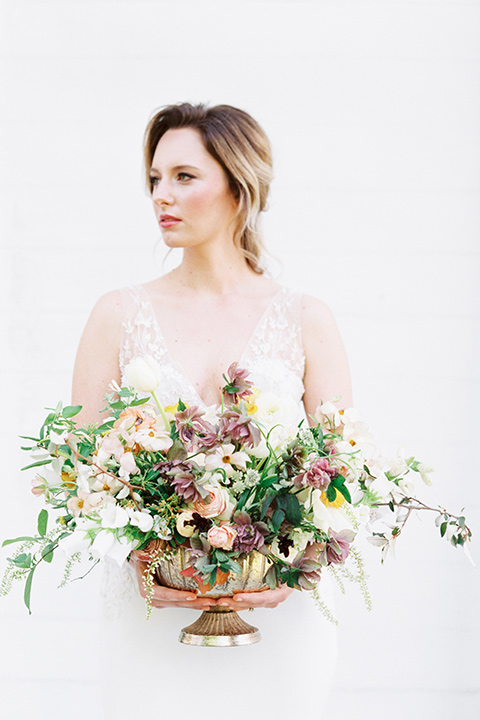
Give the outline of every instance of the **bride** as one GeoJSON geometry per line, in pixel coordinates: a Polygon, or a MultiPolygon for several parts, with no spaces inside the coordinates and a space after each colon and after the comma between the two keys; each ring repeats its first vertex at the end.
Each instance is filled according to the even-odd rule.
{"type": "MultiPolygon", "coordinates": [[[[81,339],[74,372],[73,402],[83,406],[78,423],[99,422],[105,394],[112,380],[122,385],[124,367],[136,355],[151,354],[162,367],[162,380],[158,392],[164,405],[175,404],[180,396],[187,404],[207,407],[221,402],[222,375],[234,360],[249,370],[256,388],[292,398],[299,408],[299,418],[313,414],[320,402],[340,395],[343,407],[351,405],[350,378],[344,350],[333,316],[321,301],[279,285],[262,270],[262,243],[258,225],[260,212],[265,209],[272,169],[270,144],[263,130],[247,113],[226,104],[210,108],[184,103],[163,108],[150,120],[145,137],[146,172],[155,215],[167,248],[183,248],[183,260],[175,270],[142,285],[106,294],[96,304],[81,339]]],[[[148,702],[161,718],[182,711],[199,719],[225,712],[229,718],[262,717],[274,713],[281,718],[301,709],[314,718],[320,718],[334,669],[336,652],[336,632],[315,607],[309,595],[286,587],[215,600],[199,600],[191,593],[155,585],[152,618],[147,623],[142,599],[144,563],[134,556],[121,573],[108,566],[104,582],[105,610],[102,645],[104,675],[101,679],[107,718],[127,718],[148,702]],[[263,640],[257,645],[226,650],[185,647],[177,642],[178,630],[196,618],[189,610],[207,608],[218,602],[236,610],[257,609],[263,640]]],[[[296,206],[291,207],[292,218],[301,210],[296,206]]]]}

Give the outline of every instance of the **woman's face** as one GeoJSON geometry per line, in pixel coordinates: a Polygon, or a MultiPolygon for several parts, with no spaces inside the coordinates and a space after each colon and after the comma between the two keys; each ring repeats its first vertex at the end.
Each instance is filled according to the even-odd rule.
{"type": "Polygon", "coordinates": [[[160,140],[156,148],[150,172],[154,210],[161,229],[164,242],[170,247],[193,247],[203,243],[222,241],[226,238],[232,238],[237,204],[231,192],[226,175],[222,167],[205,149],[201,136],[197,130],[192,128],[180,128],[167,131],[160,140]]]}

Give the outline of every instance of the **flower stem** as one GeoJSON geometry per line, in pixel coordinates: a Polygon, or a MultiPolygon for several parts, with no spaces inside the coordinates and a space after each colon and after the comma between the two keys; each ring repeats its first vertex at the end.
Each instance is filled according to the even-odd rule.
{"type": "Polygon", "coordinates": [[[152,395],[156,403],[161,415],[167,432],[170,433],[170,423],[163,408],[162,404],[161,404],[156,392],[152,391],[152,395]]]}

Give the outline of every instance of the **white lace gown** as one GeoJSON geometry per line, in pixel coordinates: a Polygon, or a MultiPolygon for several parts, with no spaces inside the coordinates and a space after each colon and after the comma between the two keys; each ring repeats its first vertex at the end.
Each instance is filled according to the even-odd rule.
{"type": "MultiPolygon", "coordinates": [[[[203,720],[207,718],[250,719],[277,717],[281,720],[301,715],[312,720],[320,720],[333,678],[337,652],[336,629],[315,606],[309,593],[297,591],[275,609],[257,609],[252,613],[242,613],[246,620],[260,629],[263,640],[254,645],[228,648],[193,647],[178,643],[180,629],[194,621],[202,611],[178,608],[153,610],[150,620],[145,620],[145,603],[128,568],[120,570],[113,565],[107,565],[104,580],[104,617],[102,637],[103,691],[105,720],[118,720],[146,715],[159,718],[188,717],[203,720]]],[[[302,402],[305,359],[302,345],[300,323],[300,294],[283,287],[273,298],[257,325],[239,361],[240,366],[247,368],[256,388],[292,397],[299,406],[299,417],[305,416],[302,402]]],[[[123,335],[119,357],[122,374],[127,363],[137,355],[150,354],[157,359],[163,374],[158,396],[165,405],[176,403],[180,397],[189,405],[205,406],[182,369],[170,355],[148,294],[142,286],[122,290],[124,312],[123,335]]],[[[325,599],[332,601],[327,577],[322,582],[325,599]]]]}

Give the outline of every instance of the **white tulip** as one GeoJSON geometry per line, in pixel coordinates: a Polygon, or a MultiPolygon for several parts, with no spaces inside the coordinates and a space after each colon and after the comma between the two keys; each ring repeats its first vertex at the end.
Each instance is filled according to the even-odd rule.
{"type": "Polygon", "coordinates": [[[161,370],[158,364],[153,357],[146,355],[142,357],[136,357],[129,363],[125,369],[125,378],[127,383],[139,392],[146,392],[153,393],[158,387],[161,375],[161,370]]]}

